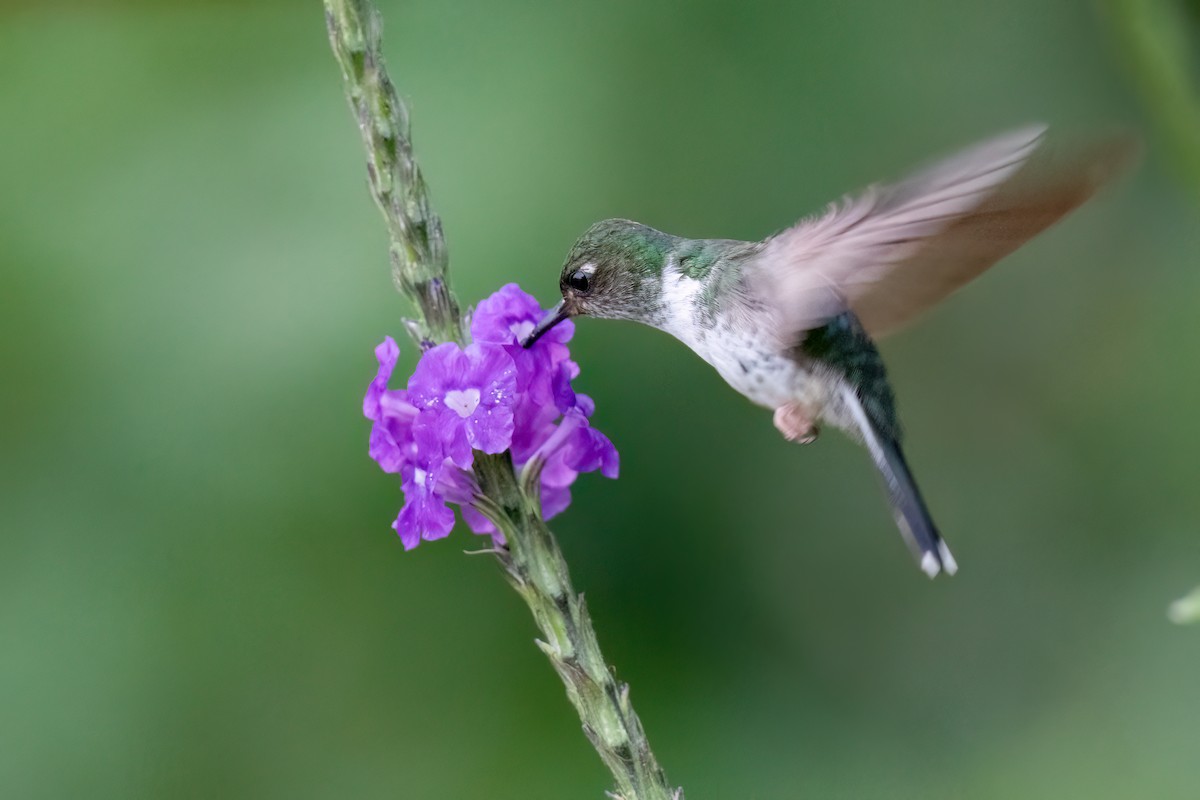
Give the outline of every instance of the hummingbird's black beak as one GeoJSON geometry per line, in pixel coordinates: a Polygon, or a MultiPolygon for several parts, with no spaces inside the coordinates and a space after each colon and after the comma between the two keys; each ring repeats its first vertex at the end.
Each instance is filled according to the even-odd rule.
{"type": "Polygon", "coordinates": [[[553,327],[565,320],[571,315],[566,306],[566,301],[562,300],[554,307],[548,311],[521,343],[524,348],[529,348],[540,338],[553,327]]]}

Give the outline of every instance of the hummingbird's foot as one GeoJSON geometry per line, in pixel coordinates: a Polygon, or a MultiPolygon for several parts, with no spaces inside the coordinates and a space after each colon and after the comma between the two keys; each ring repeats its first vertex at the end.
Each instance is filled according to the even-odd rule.
{"type": "Polygon", "coordinates": [[[797,404],[786,404],[776,409],[774,413],[774,425],[787,440],[800,444],[809,444],[817,440],[819,429],[810,413],[797,404]]]}

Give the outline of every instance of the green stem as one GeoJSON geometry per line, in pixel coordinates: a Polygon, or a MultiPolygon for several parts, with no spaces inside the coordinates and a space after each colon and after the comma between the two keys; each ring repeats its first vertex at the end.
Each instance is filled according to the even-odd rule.
{"type": "MultiPolygon", "coordinates": [[[[511,583],[528,605],[544,638],[537,642],[562,679],[583,724],[583,730],[613,775],[619,800],[682,800],[682,791],[671,787],[652,753],[639,720],[630,702],[628,685],[616,682],[601,652],[582,596],[574,591],[562,552],[540,515],[536,475],[522,488],[507,453],[496,456],[476,452],[474,471],[482,494],[476,506],[503,532],[506,542],[495,553],[511,583]]],[[[367,150],[369,186],[388,226],[394,280],[400,292],[415,302],[420,318],[413,323],[419,341],[465,341],[458,304],[448,284],[448,262],[440,221],[430,207],[426,187],[413,154],[407,112],[387,76],[382,59],[380,15],[367,0],[324,0],[330,39],[367,150]]]]}
{"type": "Polygon", "coordinates": [[[537,643],[558,672],[583,723],[583,730],[614,776],[618,792],[613,796],[627,800],[682,800],[682,790],[672,788],[652,752],[640,722],[630,702],[628,684],[616,682],[602,654],[582,595],[574,592],[565,559],[553,535],[540,518],[538,499],[520,489],[508,453],[496,456],[476,453],[475,472],[482,493],[495,505],[487,510],[506,538],[507,546],[496,553],[512,585],[527,603],[544,638],[537,643]]]}
{"type": "Polygon", "coordinates": [[[464,341],[459,309],[448,283],[448,260],[440,218],[432,210],[423,176],[413,153],[407,108],[398,96],[386,72],[382,54],[380,15],[373,5],[362,0],[325,0],[326,20],[332,49],[342,71],[347,95],[355,115],[366,150],[368,179],[372,195],[383,215],[388,228],[393,279],[399,291],[415,303],[420,313],[415,334],[424,341],[464,341]]]}
{"type": "Polygon", "coordinates": [[[1187,18],[1188,9],[1178,0],[1104,0],[1101,8],[1135,82],[1163,140],[1168,145],[1178,169],[1178,177],[1191,192],[1195,200],[1200,200],[1200,91],[1194,78],[1196,71],[1196,43],[1188,38],[1194,27],[1187,18]]]}

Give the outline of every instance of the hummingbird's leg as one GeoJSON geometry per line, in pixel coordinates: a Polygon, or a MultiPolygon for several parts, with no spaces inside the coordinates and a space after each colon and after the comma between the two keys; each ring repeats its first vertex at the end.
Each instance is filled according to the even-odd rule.
{"type": "Polygon", "coordinates": [[[789,403],[777,408],[774,413],[774,424],[787,440],[800,444],[809,444],[817,440],[819,429],[812,414],[806,408],[794,403],[789,403]]]}

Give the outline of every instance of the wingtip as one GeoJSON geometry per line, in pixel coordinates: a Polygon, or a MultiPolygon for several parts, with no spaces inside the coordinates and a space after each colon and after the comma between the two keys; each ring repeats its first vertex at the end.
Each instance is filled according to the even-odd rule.
{"type": "Polygon", "coordinates": [[[1033,121],[1017,127],[1010,129],[991,138],[981,143],[981,147],[991,147],[1000,146],[1007,150],[1011,150],[1021,152],[1027,155],[1043,145],[1050,132],[1049,124],[1039,121],[1033,121]]]}
{"type": "Polygon", "coordinates": [[[1032,121],[1014,130],[1013,135],[1017,137],[1024,137],[1028,139],[1032,142],[1040,139],[1046,136],[1050,129],[1050,124],[1040,121],[1032,121]]]}
{"type": "MultiPolygon", "coordinates": [[[[1143,150],[1142,138],[1135,129],[1125,126],[1111,126],[1088,132],[1051,130],[1043,125],[1041,132],[1035,139],[1039,144],[1037,160],[1026,169],[1026,176],[1035,178],[1039,187],[1062,185],[1075,186],[1077,196],[1075,206],[1085,200],[1104,185],[1135,168],[1142,156],[1143,150]]],[[[1027,129],[1032,132],[1038,127],[1031,125],[1027,129]]]]}

